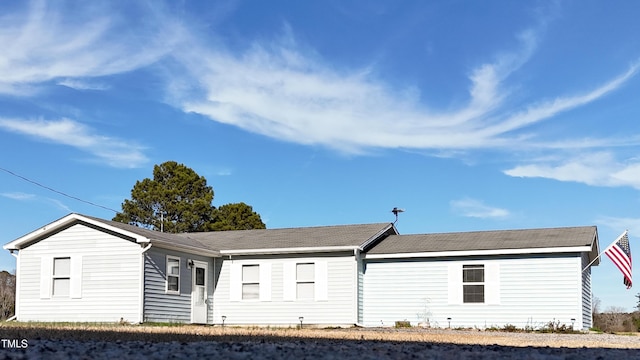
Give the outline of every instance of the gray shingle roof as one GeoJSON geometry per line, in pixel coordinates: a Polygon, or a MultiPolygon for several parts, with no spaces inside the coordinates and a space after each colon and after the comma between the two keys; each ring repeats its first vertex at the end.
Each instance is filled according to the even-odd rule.
{"type": "Polygon", "coordinates": [[[165,244],[171,244],[186,247],[198,248],[215,252],[219,250],[187,236],[181,236],[181,234],[166,233],[142,228],[129,224],[82,215],[86,217],[100,222],[150,239],[152,243],[165,244]]]}
{"type": "Polygon", "coordinates": [[[487,231],[430,234],[408,235],[391,235],[367,251],[367,254],[385,254],[418,253],[453,251],[484,250],[543,248],[591,246],[597,231],[596,226],[586,226],[584,227],[574,227],[535,229],[487,231]]]}
{"type": "Polygon", "coordinates": [[[173,234],[145,229],[123,223],[91,217],[88,218],[149,238],[152,243],[156,242],[202,248],[213,251],[230,250],[248,250],[296,248],[342,247],[356,247],[364,245],[372,238],[390,228],[391,223],[381,223],[354,225],[320,226],[316,227],[249,230],[205,232],[173,234]]]}
{"type": "MultiPolygon", "coordinates": [[[[392,223],[383,223],[258,230],[249,230],[175,234],[158,232],[118,222],[77,214],[71,214],[64,218],[44,227],[5,245],[4,249],[19,249],[47,235],[43,233],[65,225],[72,221],[83,221],[81,217],[129,232],[134,236],[149,240],[158,246],[176,247],[191,251],[199,251],[214,255],[246,251],[258,253],[278,252],[288,249],[295,251],[305,248],[311,251],[322,248],[345,249],[360,247],[369,255],[425,253],[464,251],[576,247],[591,246],[597,238],[597,228],[593,226],[537,229],[466,232],[432,234],[398,235],[392,223]]],[[[591,248],[590,257],[595,258],[598,253],[598,245],[595,241],[595,247],[591,248]]]]}
{"type": "Polygon", "coordinates": [[[220,250],[282,249],[291,248],[338,247],[357,247],[365,245],[369,240],[390,228],[391,223],[375,223],[373,224],[326,226],[297,228],[227,231],[183,234],[180,236],[188,236],[202,243],[220,250]]]}

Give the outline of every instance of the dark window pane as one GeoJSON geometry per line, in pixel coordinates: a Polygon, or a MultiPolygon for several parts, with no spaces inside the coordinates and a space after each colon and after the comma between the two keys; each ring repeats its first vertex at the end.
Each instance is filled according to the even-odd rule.
{"type": "Polygon", "coordinates": [[[167,280],[168,282],[168,288],[166,288],[170,291],[177,291],[179,290],[178,281],[179,283],[179,278],[175,276],[168,276],[167,280]]]}
{"type": "Polygon", "coordinates": [[[463,303],[484,303],[484,285],[463,285],[463,303]]]}
{"type": "Polygon", "coordinates": [[[484,265],[463,265],[463,282],[484,282],[484,265]]]}
{"type": "Polygon", "coordinates": [[[196,273],[195,281],[196,285],[200,286],[204,286],[205,284],[205,270],[204,268],[196,267],[195,271],[196,273]]]}

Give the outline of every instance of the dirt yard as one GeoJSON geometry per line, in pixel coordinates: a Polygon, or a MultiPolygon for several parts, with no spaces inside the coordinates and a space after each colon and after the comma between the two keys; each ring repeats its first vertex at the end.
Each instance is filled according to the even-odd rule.
{"type": "Polygon", "coordinates": [[[280,328],[250,328],[186,325],[165,326],[125,325],[52,324],[8,323],[0,327],[0,338],[18,338],[59,340],[142,341],[158,342],[175,341],[187,342],[210,341],[234,342],[241,341],[260,341],[275,342],[290,339],[304,339],[318,341],[327,340],[409,342],[449,344],[494,345],[518,347],[544,347],[640,349],[640,337],[638,333],[620,335],[591,333],[567,334],[511,332],[409,328],[405,329],[384,328],[312,329],[280,328]]]}

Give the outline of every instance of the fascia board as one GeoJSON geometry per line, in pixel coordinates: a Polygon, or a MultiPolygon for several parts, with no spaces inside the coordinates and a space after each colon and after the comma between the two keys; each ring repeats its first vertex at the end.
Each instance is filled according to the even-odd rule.
{"type": "Polygon", "coordinates": [[[389,223],[389,225],[388,225],[373,236],[360,245],[358,248],[360,251],[364,251],[369,245],[379,239],[384,233],[393,228],[396,234],[398,234],[398,232],[393,223],[389,223]]]}
{"type": "Polygon", "coordinates": [[[74,213],[66,216],[27,234],[13,241],[8,243],[2,247],[6,250],[19,250],[23,244],[25,244],[65,226],[75,221],[83,222],[135,239],[137,243],[147,243],[151,240],[143,236],[94,220],[74,213]]]}
{"type": "Polygon", "coordinates": [[[358,246],[331,246],[329,247],[310,247],[288,248],[280,248],[258,249],[230,250],[221,250],[220,253],[222,255],[258,255],[300,253],[329,252],[352,251],[358,250],[358,246]]]}
{"type": "Polygon", "coordinates": [[[580,246],[578,247],[539,248],[513,249],[481,250],[447,251],[437,252],[400,253],[378,254],[363,254],[365,259],[387,259],[410,258],[422,258],[445,257],[485,256],[490,255],[504,255],[527,254],[563,253],[572,252],[588,252],[591,250],[591,246],[580,246]]]}

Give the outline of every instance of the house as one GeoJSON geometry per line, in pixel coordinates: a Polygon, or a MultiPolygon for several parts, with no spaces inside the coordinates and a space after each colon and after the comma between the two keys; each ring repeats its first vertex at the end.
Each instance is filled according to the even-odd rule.
{"type": "Polygon", "coordinates": [[[592,325],[591,265],[599,264],[598,260],[590,264],[600,254],[596,226],[413,235],[391,235],[368,250],[364,258],[365,275],[363,287],[364,306],[363,310],[364,326],[388,325],[399,319],[439,327],[476,327],[482,329],[489,327],[511,325],[521,328],[537,329],[553,321],[579,329],[589,329],[592,325]]]}
{"type": "Polygon", "coordinates": [[[20,321],[147,322],[172,322],[210,324],[291,326],[300,323],[329,326],[334,325],[388,326],[401,319],[441,327],[537,326],[555,320],[583,329],[591,327],[590,262],[598,256],[597,228],[589,227],[414,235],[400,235],[392,223],[178,234],[163,233],[78,214],[71,214],[4,245],[17,259],[16,319],[20,321]]]}

